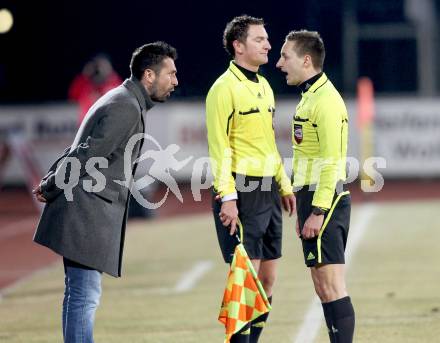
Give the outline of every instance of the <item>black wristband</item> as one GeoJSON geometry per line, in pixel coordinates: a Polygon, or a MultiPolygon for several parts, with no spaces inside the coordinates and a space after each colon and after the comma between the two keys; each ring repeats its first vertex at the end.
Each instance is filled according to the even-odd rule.
{"type": "Polygon", "coordinates": [[[312,213],[316,215],[324,215],[327,211],[324,209],[320,207],[314,206],[312,208],[312,213]]]}

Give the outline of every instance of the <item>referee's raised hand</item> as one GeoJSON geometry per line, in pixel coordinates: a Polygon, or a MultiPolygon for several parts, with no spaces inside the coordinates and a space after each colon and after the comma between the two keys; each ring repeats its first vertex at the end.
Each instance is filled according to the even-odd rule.
{"type": "Polygon", "coordinates": [[[230,225],[230,235],[232,235],[236,232],[236,228],[238,216],[238,211],[236,203],[236,200],[230,200],[222,203],[221,208],[219,215],[221,221],[224,226],[227,227],[230,225]]]}

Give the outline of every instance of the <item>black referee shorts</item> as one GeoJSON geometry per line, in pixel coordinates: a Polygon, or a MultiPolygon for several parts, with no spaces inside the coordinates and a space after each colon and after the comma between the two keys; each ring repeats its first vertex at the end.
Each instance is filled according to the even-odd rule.
{"type": "MultiPolygon", "coordinates": [[[[282,241],[282,220],[281,203],[277,185],[274,177],[259,177],[236,175],[236,185],[238,196],[237,204],[242,230],[239,235],[250,259],[259,259],[266,260],[281,258],[282,241]],[[259,183],[258,187],[252,191],[246,192],[238,185],[243,183],[244,179],[244,186],[247,187],[251,184],[259,183]],[[266,186],[261,187],[262,183],[266,186]]],[[[213,213],[218,240],[223,257],[226,263],[231,263],[235,247],[238,243],[235,237],[229,234],[229,227],[224,227],[219,217],[221,206],[221,200],[215,201],[216,192],[214,190],[213,195],[213,213]]]]}
{"type": "MultiPolygon", "coordinates": [[[[302,239],[303,253],[306,266],[312,267],[318,264],[345,264],[345,251],[349,229],[351,206],[351,198],[349,192],[345,191],[334,196],[331,208],[324,216],[324,220],[323,225],[318,236],[311,239],[302,239]]],[[[309,187],[305,187],[296,193],[296,198],[297,212],[300,231],[301,233],[305,222],[312,212],[312,203],[314,191],[309,190],[309,187]]]]}

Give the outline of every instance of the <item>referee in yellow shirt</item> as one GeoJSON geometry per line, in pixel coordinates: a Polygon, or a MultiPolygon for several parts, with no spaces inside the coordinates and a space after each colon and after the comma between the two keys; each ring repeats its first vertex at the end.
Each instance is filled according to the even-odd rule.
{"type": "Polygon", "coordinates": [[[316,292],[322,303],[325,318],[329,332],[330,342],[344,343],[352,342],[355,323],[355,313],[345,285],[345,260],[344,255],[349,228],[351,204],[349,193],[343,190],[343,184],[346,179],[346,162],[348,127],[347,111],[343,99],[322,70],[325,56],[324,44],[318,32],[303,31],[291,31],[287,36],[277,65],[286,75],[287,84],[298,86],[302,93],[302,98],[296,109],[292,124],[294,157],[293,162],[293,182],[297,204],[297,233],[302,241],[305,263],[309,267],[316,292]]]}
{"type": "MultiPolygon", "coordinates": [[[[281,202],[284,208],[292,214],[295,209],[295,200],[290,181],[286,175],[275,141],[273,122],[275,107],[273,92],[267,80],[257,73],[261,64],[267,64],[270,47],[263,20],[245,15],[235,18],[227,24],[224,34],[224,46],[233,59],[228,68],[215,82],[208,93],[206,101],[206,119],[208,135],[208,143],[214,177],[213,211],[219,243],[225,262],[230,263],[237,242],[233,235],[239,226],[241,239],[270,300],[272,296],[272,289],[276,276],[277,259],[281,257],[282,225],[281,202]],[[238,217],[242,225],[237,225],[238,217]]],[[[268,315],[262,315],[232,337],[231,342],[257,342],[268,315]]]]}

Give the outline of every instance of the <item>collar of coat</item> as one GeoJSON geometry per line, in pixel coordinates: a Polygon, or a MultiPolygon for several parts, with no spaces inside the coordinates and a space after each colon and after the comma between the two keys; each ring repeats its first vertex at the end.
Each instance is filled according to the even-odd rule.
{"type": "Polygon", "coordinates": [[[131,78],[125,80],[123,84],[126,87],[132,92],[133,92],[143,110],[148,110],[152,108],[155,104],[154,103],[151,99],[145,88],[137,78],[133,76],[129,77],[131,78]]]}

